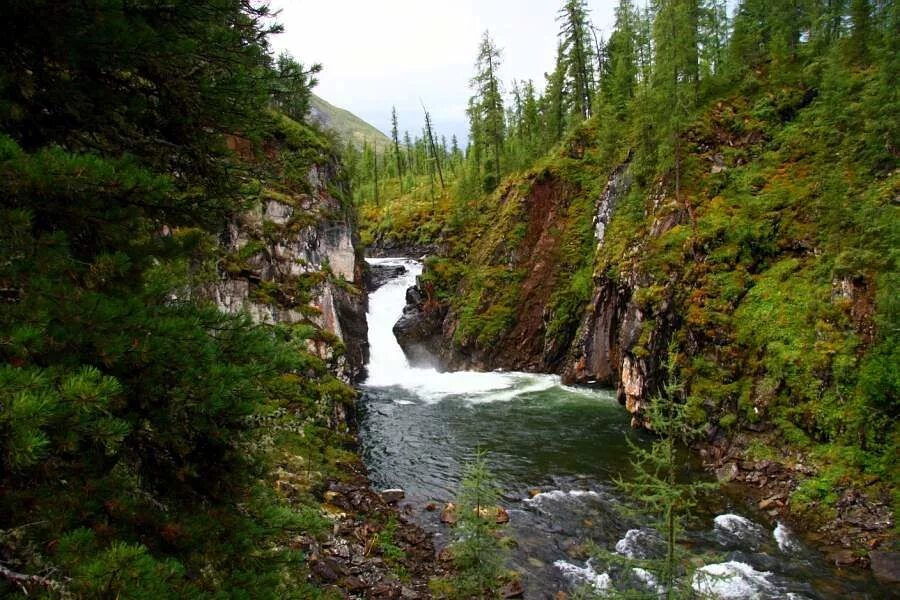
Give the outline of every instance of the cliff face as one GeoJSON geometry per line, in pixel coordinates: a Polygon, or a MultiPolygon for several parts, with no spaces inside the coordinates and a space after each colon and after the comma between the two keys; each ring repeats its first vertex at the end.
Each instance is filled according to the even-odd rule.
{"type": "MultiPolygon", "coordinates": [[[[668,309],[649,315],[634,301],[635,292],[651,283],[634,268],[611,274],[592,275],[590,254],[603,251],[607,232],[619,202],[631,191],[632,177],[628,161],[614,168],[597,195],[566,178],[566,170],[529,175],[523,186],[512,187],[502,194],[498,228],[465,257],[479,265],[457,284],[461,296],[475,299],[469,304],[433,301],[435,282],[427,270],[421,288],[407,294],[408,307],[394,331],[412,362],[443,364],[448,369],[502,369],[559,373],[567,383],[596,384],[617,388],[618,398],[639,423],[643,402],[660,387],[660,368],[677,319],[668,309]],[[579,276],[584,280],[573,290],[570,282],[579,276]]],[[[646,208],[653,236],[659,237],[680,221],[681,212],[666,204],[660,192],[646,208]]],[[[637,238],[627,252],[639,256],[649,239],[637,238]]]]}
{"type": "MultiPolygon", "coordinates": [[[[578,333],[569,350],[562,372],[564,383],[599,384],[616,388],[618,399],[633,416],[632,425],[641,424],[641,413],[647,398],[658,391],[664,374],[661,370],[667,346],[677,326],[678,319],[667,302],[652,312],[639,305],[636,299],[642,287],[648,287],[652,283],[635,268],[617,273],[615,279],[607,273],[595,278],[594,290],[578,329],[578,333]]],[[[614,169],[597,203],[594,218],[594,234],[598,253],[604,250],[605,236],[619,201],[629,193],[632,182],[628,162],[614,169]]],[[[664,234],[681,220],[681,212],[666,206],[662,194],[658,193],[650,201],[645,218],[652,223],[650,230],[652,238],[636,238],[626,252],[633,256],[641,256],[650,240],[664,234]]]]}
{"type": "Polygon", "coordinates": [[[218,280],[208,285],[204,292],[226,313],[247,312],[260,323],[294,325],[307,324],[313,328],[306,341],[310,350],[329,364],[340,379],[348,383],[362,379],[368,356],[365,292],[362,279],[362,261],[355,222],[340,198],[345,190],[339,163],[324,152],[305,171],[305,179],[280,188],[264,187],[259,199],[249,210],[233,217],[219,237],[223,258],[218,280]]]}

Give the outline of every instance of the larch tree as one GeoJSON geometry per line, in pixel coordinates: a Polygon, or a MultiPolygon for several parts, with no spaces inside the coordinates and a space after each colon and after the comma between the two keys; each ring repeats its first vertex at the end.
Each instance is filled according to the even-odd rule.
{"type": "Polygon", "coordinates": [[[676,202],[683,203],[687,211],[693,227],[696,228],[696,219],[689,197],[681,193],[682,166],[684,149],[683,131],[696,102],[699,79],[697,34],[698,30],[698,0],[657,0],[653,28],[655,55],[654,87],[658,122],[663,124],[663,139],[660,148],[661,165],[666,166],[670,155],[674,178],[674,190],[676,202]]]}
{"type": "Polygon", "coordinates": [[[393,105],[391,119],[392,127],[391,131],[393,146],[393,152],[396,170],[399,183],[400,194],[402,195],[403,191],[403,181],[404,171],[402,162],[403,160],[400,148],[398,122],[396,107],[393,105]]]}
{"type": "Polygon", "coordinates": [[[594,70],[594,60],[591,37],[591,28],[586,0],[567,0],[557,15],[561,25],[559,36],[565,59],[567,76],[571,84],[573,99],[572,109],[578,120],[591,117],[595,85],[594,70]]]}
{"type": "Polygon", "coordinates": [[[432,123],[429,111],[423,107],[425,122],[425,133],[426,139],[430,153],[430,159],[433,163],[436,169],[438,175],[442,190],[444,189],[445,185],[439,151],[434,139],[434,135],[432,123]]]}
{"type": "Polygon", "coordinates": [[[485,190],[494,189],[500,180],[502,159],[505,139],[505,114],[499,72],[501,61],[501,52],[491,38],[489,31],[484,31],[475,66],[476,72],[469,84],[475,94],[470,100],[468,110],[473,143],[484,148],[486,157],[491,165],[490,177],[485,177],[485,190]]]}

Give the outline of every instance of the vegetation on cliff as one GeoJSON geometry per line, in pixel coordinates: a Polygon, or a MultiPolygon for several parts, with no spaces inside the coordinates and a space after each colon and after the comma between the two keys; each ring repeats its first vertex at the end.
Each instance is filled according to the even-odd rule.
{"type": "MultiPolygon", "coordinates": [[[[315,73],[287,57],[271,58],[266,37],[277,29],[263,3],[247,0],[131,4],[99,0],[79,3],[6,2],[0,34],[0,424],[0,593],[102,598],[249,597],[307,598],[328,595],[309,581],[310,565],[296,539],[330,534],[333,524],[323,516],[320,494],[326,480],[354,461],[335,417],[354,394],[311,347],[337,342],[304,313],[296,322],[262,325],[241,311],[223,314],[202,290],[251,270],[246,263],[267,244],[328,215],[311,214],[303,199],[309,192],[311,167],[327,168],[336,161],[332,140],[303,122],[315,73]],[[254,238],[236,251],[219,242],[227,223],[274,200],[297,211],[281,225],[264,222],[254,238]]],[[[310,294],[327,272],[274,283],[258,281],[252,292],[257,303],[306,310],[310,294]]],[[[328,191],[341,208],[347,192],[333,168],[328,191]]]]}
{"type": "Polygon", "coordinates": [[[790,510],[828,520],[844,488],[866,488],[873,501],[897,504],[898,381],[897,376],[897,172],[898,125],[897,70],[898,10],[894,2],[811,2],[776,4],[743,0],[729,19],[722,2],[659,1],[643,11],[622,0],[616,11],[616,28],[604,45],[582,44],[583,2],[566,2],[557,70],[548,74],[543,96],[535,96],[533,84],[513,87],[510,104],[497,107],[484,80],[497,77],[488,36],[480,49],[473,88],[471,141],[453,193],[434,205],[409,195],[361,209],[374,226],[373,240],[410,240],[439,247],[441,256],[430,259],[422,284],[449,313],[443,328],[448,353],[464,364],[561,371],[569,367],[594,294],[610,289],[636,310],[626,344],[616,348],[609,383],[623,385],[623,357],[649,365],[641,374],[642,394],[652,395],[660,382],[665,349],[671,339],[683,350],[678,366],[689,416],[711,434],[759,433],[752,458],[811,463],[816,472],[792,492],[790,510]],[[502,127],[490,125],[494,110],[503,115],[502,127]]]}

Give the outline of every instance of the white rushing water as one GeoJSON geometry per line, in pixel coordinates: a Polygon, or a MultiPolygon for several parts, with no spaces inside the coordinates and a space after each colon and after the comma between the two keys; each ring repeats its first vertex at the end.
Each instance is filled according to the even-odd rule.
{"type": "MultiPolygon", "coordinates": [[[[557,591],[589,588],[599,595],[619,590],[660,598],[662,590],[658,574],[642,566],[623,567],[614,562],[570,552],[588,541],[631,560],[653,560],[664,556],[664,543],[646,520],[626,518],[618,506],[631,504],[609,481],[629,468],[625,438],[645,443],[628,425],[628,420],[611,390],[567,387],[554,375],[507,372],[440,372],[432,367],[411,366],[392,331],[401,315],[407,290],[422,272],[421,262],[401,258],[367,259],[372,264],[405,267],[405,274],[387,281],[370,295],[368,316],[370,353],[361,420],[362,453],[373,482],[381,488],[403,487],[411,504],[420,507],[421,523],[438,537],[449,534],[435,513],[423,508],[433,503],[450,501],[458,491],[461,470],[473,448],[488,448],[494,474],[505,493],[503,502],[512,517],[506,531],[516,542],[510,565],[521,573],[529,597],[552,597],[557,591]]],[[[779,522],[774,530],[747,516],[725,511],[701,529],[684,532],[700,556],[715,556],[718,562],[701,567],[681,582],[706,598],[725,600],[748,598],[762,600],[819,598],[807,582],[830,572],[816,565],[790,530],[779,522]]]]}
{"type": "Polygon", "coordinates": [[[424,402],[437,402],[449,397],[462,397],[470,404],[510,401],[521,395],[561,387],[572,394],[597,395],[589,390],[572,388],[561,385],[559,377],[554,375],[511,372],[482,372],[470,371],[440,372],[436,369],[411,366],[394,336],[393,327],[399,317],[398,308],[404,306],[406,289],[415,285],[417,276],[422,273],[422,264],[417,261],[400,258],[368,258],[368,263],[375,265],[404,266],[407,273],[387,282],[370,295],[367,317],[369,329],[370,359],[368,366],[368,377],[364,385],[368,387],[383,387],[398,386],[411,391],[424,402]]]}

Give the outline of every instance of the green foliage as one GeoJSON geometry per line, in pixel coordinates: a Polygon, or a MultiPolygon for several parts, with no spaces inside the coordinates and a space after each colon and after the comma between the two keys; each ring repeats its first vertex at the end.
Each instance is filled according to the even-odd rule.
{"type": "Polygon", "coordinates": [[[689,558],[679,544],[679,538],[701,491],[715,488],[713,484],[684,480],[679,472],[682,467],[679,451],[698,435],[700,430],[693,425],[684,402],[684,385],[677,375],[679,356],[674,346],[670,344],[666,367],[667,379],[660,394],[651,399],[644,415],[648,427],[658,436],[649,448],[638,446],[629,440],[634,475],[630,480],[618,479],[616,485],[639,503],[645,511],[657,518],[652,524],[659,532],[665,548],[665,555],[662,559],[640,561],[640,566],[656,574],[662,590],[660,597],[671,598],[692,597],[689,558]]]}
{"type": "MultiPolygon", "coordinates": [[[[47,575],[58,592],[80,597],[162,598],[177,597],[309,597],[315,593],[305,582],[288,585],[297,573],[305,575],[302,556],[287,545],[286,535],[324,533],[330,526],[309,493],[319,476],[332,475],[346,455],[334,448],[344,440],[326,427],[335,402],[347,402],[354,392],[327,374],[326,364],[308,353],[309,326],[261,326],[244,314],[226,315],[204,297],[203,290],[228,272],[240,270],[272,240],[265,230],[232,256],[224,256],[215,239],[226,221],[270,198],[299,209],[297,198],[308,192],[310,166],[333,164],[330,139],[271,108],[272,102],[302,119],[309,96],[310,72],[286,59],[274,70],[265,38],[274,30],[267,8],[253,1],[211,1],[140,6],[99,0],[84,3],[12,2],[4,10],[0,84],[0,242],[0,478],[0,554],[4,568],[47,575]],[[294,447],[308,450],[307,491],[291,502],[277,496],[270,480],[273,463],[292,464],[294,447]],[[266,168],[256,164],[265,137],[266,168]]],[[[2,579],[0,596],[22,591],[2,579]]],[[[281,302],[283,290],[264,288],[263,293],[281,302]]],[[[293,282],[302,301],[307,282],[293,282]]],[[[285,227],[301,227],[302,214],[285,227]]]]}
{"type": "Polygon", "coordinates": [[[503,549],[497,534],[496,514],[499,498],[499,492],[483,451],[477,451],[465,466],[458,493],[458,516],[453,535],[451,550],[456,571],[452,580],[452,598],[489,598],[497,596],[504,556],[503,549]]]}

